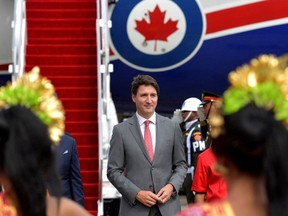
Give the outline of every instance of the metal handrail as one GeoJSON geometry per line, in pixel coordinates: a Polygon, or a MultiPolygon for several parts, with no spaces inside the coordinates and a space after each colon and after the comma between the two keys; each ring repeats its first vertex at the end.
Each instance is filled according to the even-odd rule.
{"type": "Polygon", "coordinates": [[[11,26],[13,29],[12,51],[12,63],[13,65],[9,67],[9,72],[13,73],[12,74],[12,80],[13,80],[19,76],[22,76],[24,72],[25,62],[25,49],[27,37],[26,20],[26,1],[24,0],[15,0],[14,3],[14,17],[11,26]]]}
{"type": "Polygon", "coordinates": [[[99,199],[97,205],[98,203],[98,216],[103,216],[104,214],[104,206],[102,194],[102,171],[103,167],[102,160],[102,151],[103,143],[102,145],[103,139],[103,124],[102,120],[103,112],[103,106],[104,108],[102,97],[103,97],[103,93],[102,91],[103,87],[102,82],[101,66],[102,60],[101,56],[102,52],[102,33],[101,35],[102,30],[101,26],[102,18],[102,4],[106,4],[106,0],[100,1],[102,0],[96,0],[97,15],[96,28],[97,46],[96,44],[97,50],[97,66],[98,88],[98,131],[99,129],[98,134],[99,134],[98,139],[99,171],[99,199]]]}
{"type": "Polygon", "coordinates": [[[108,150],[110,133],[111,133],[109,126],[111,122],[111,118],[109,115],[109,110],[111,109],[109,101],[111,101],[110,88],[110,79],[111,65],[109,64],[110,60],[109,44],[108,40],[109,30],[111,23],[108,18],[108,0],[97,0],[97,24],[96,28],[97,40],[97,54],[98,88],[98,120],[99,130],[98,134],[99,152],[99,180],[100,186],[99,190],[100,194],[98,202],[98,216],[104,215],[103,209],[104,207],[103,198],[103,179],[106,177],[102,175],[102,169],[105,169],[105,162],[107,159],[107,152],[108,150]],[[104,135],[105,132],[106,138],[104,135]]]}

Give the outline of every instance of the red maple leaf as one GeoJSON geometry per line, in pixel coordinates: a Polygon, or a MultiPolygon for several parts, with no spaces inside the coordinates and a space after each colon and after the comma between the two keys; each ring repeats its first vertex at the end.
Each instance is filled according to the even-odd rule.
{"type": "Polygon", "coordinates": [[[173,22],[170,18],[165,24],[164,22],[166,11],[162,12],[159,7],[157,4],[153,12],[149,11],[150,24],[144,18],[141,20],[136,20],[136,25],[135,29],[145,37],[145,41],[154,40],[155,40],[154,52],[157,48],[157,40],[166,41],[169,36],[173,33],[179,29],[177,28],[178,20],[173,22]]]}

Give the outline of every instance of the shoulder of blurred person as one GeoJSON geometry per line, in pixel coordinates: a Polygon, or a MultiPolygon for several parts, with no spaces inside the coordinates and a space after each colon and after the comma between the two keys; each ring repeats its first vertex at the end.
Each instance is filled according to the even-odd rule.
{"type": "Polygon", "coordinates": [[[77,203],[67,198],[60,198],[59,200],[56,198],[51,196],[47,198],[47,216],[53,216],[57,215],[62,216],[92,216],[92,214],[91,214],[80,205],[77,203]]]}

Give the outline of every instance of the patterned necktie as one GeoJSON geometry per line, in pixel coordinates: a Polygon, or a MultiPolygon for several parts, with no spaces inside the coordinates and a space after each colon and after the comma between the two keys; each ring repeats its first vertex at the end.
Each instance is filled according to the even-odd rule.
{"type": "Polygon", "coordinates": [[[145,141],[146,148],[148,152],[149,158],[150,156],[150,158],[152,162],[154,158],[153,149],[152,140],[151,133],[149,127],[150,122],[151,121],[147,120],[145,122],[144,138],[144,143],[145,141]]]}

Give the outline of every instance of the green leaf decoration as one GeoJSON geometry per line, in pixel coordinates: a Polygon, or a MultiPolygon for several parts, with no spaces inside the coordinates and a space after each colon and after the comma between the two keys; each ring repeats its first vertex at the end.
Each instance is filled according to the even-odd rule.
{"type": "Polygon", "coordinates": [[[223,109],[224,113],[228,115],[234,113],[238,111],[250,102],[254,102],[256,106],[265,108],[267,110],[271,110],[276,113],[277,119],[284,119],[288,117],[288,102],[286,102],[283,94],[279,86],[272,82],[268,82],[262,83],[254,87],[240,88],[231,88],[227,90],[224,94],[224,101],[223,109]],[[286,108],[283,112],[283,103],[285,103],[286,108]]]}
{"type": "Polygon", "coordinates": [[[37,91],[32,91],[31,89],[23,87],[24,86],[18,86],[14,88],[3,88],[0,96],[0,100],[4,101],[6,104],[13,105],[20,105],[33,109],[39,105],[39,95],[37,91]]]}
{"type": "Polygon", "coordinates": [[[0,88],[0,108],[14,106],[18,105],[23,106],[31,110],[42,122],[48,126],[48,129],[51,140],[57,145],[64,133],[65,124],[64,126],[65,114],[61,101],[55,96],[55,89],[50,80],[40,75],[40,68],[36,66],[29,72],[25,73],[21,76],[17,77],[13,82],[8,82],[7,85],[0,88]]]}
{"type": "Polygon", "coordinates": [[[258,107],[264,107],[268,110],[271,110],[281,105],[284,99],[282,91],[279,88],[276,84],[271,82],[267,82],[267,83],[258,84],[258,85],[250,90],[252,95],[253,95],[253,100],[258,107]]]}
{"type": "Polygon", "coordinates": [[[277,112],[275,114],[275,118],[278,120],[284,121],[288,119],[288,101],[285,100],[285,102],[284,100],[281,106],[277,107],[277,112]]]}
{"type": "Polygon", "coordinates": [[[231,88],[225,92],[224,97],[223,96],[225,103],[224,101],[223,109],[224,113],[228,115],[236,112],[250,102],[250,96],[248,91],[243,91],[243,89],[239,88],[231,88]]]}
{"type": "Polygon", "coordinates": [[[44,112],[42,112],[36,111],[36,114],[41,120],[43,122],[47,125],[49,125],[53,122],[52,121],[48,114],[44,112]]]}

